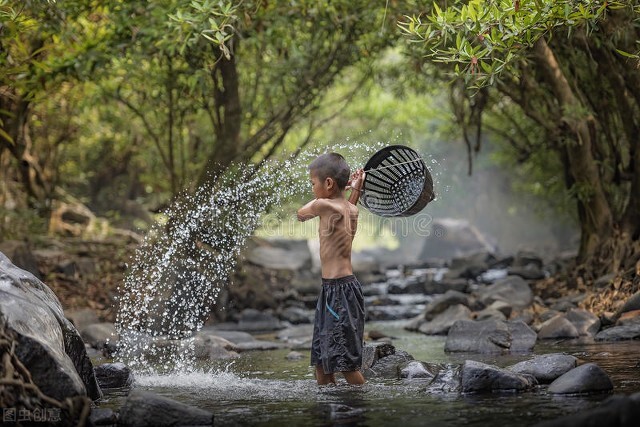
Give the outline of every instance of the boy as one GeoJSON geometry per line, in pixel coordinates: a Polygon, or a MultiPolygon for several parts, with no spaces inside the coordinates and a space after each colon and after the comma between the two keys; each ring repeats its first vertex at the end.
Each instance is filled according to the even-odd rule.
{"type": "Polygon", "coordinates": [[[341,372],[349,384],[363,384],[365,380],[360,371],[362,360],[362,351],[365,313],[363,296],[360,284],[353,274],[351,262],[351,248],[357,225],[358,211],[356,205],[363,185],[364,173],[362,169],[357,170],[349,179],[350,169],[343,157],[336,153],[328,153],[319,156],[309,166],[313,193],[316,198],[298,210],[297,215],[299,221],[304,221],[318,216],[320,220],[319,227],[320,253],[322,276],[322,288],[316,308],[311,356],[311,365],[315,366],[317,385],[336,384],[334,372],[341,372]],[[344,199],[343,190],[351,188],[349,200],[344,199]]]}

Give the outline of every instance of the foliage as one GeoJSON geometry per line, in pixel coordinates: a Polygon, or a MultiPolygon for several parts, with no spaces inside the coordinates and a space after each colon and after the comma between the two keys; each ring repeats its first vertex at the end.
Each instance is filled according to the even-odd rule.
{"type": "MultiPolygon", "coordinates": [[[[453,66],[453,76],[462,78],[468,85],[478,87],[495,83],[495,79],[503,72],[514,72],[515,63],[524,57],[538,39],[551,34],[557,27],[568,31],[568,36],[577,31],[584,32],[588,38],[597,29],[600,21],[617,9],[630,8],[640,12],[640,6],[637,1],[547,0],[473,0],[466,2],[455,2],[443,10],[434,2],[432,13],[425,17],[418,15],[407,16],[398,25],[412,41],[421,43],[426,57],[431,60],[453,66]]],[[[638,59],[638,54],[618,50],[619,54],[638,59]]]]}
{"type": "Polygon", "coordinates": [[[490,125],[490,132],[499,136],[522,154],[521,162],[535,162],[544,152],[554,156],[546,170],[556,163],[563,165],[557,172],[576,204],[582,232],[580,258],[593,274],[624,268],[628,260],[634,257],[634,241],[640,238],[640,159],[637,134],[640,129],[640,83],[637,58],[639,34],[640,10],[638,1],[605,2],[580,0],[555,2],[537,0],[529,1],[453,2],[443,9],[436,4],[428,17],[409,16],[399,25],[413,43],[414,55],[421,55],[430,63],[445,66],[456,80],[454,87],[472,88],[472,91],[454,90],[452,99],[457,121],[461,126],[470,157],[480,149],[481,133],[487,115],[499,118],[500,126],[490,125]],[[512,113],[511,106],[520,110],[517,116],[512,113]],[[535,131],[526,131],[522,123],[535,131]],[[475,145],[472,141],[471,132],[475,133],[475,145]],[[518,115],[523,115],[528,119],[523,122],[518,115]]]}

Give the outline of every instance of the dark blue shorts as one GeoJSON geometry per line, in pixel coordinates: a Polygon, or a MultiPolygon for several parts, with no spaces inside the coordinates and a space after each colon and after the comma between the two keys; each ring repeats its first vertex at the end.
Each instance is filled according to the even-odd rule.
{"type": "Polygon", "coordinates": [[[322,279],[322,288],[316,308],[311,355],[311,366],[322,365],[325,374],[339,372],[360,370],[362,363],[362,351],[365,315],[364,300],[360,284],[354,275],[333,279],[322,279]]]}

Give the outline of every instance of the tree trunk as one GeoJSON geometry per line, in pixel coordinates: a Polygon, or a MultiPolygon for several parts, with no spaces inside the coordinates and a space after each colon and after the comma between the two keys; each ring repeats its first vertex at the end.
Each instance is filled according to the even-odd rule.
{"type": "Polygon", "coordinates": [[[214,104],[216,120],[215,128],[216,136],[215,147],[207,161],[199,179],[199,184],[202,184],[222,170],[239,157],[242,152],[241,141],[242,110],[239,91],[239,78],[234,54],[228,59],[222,57],[213,69],[211,74],[214,84],[214,104]]]}
{"type": "Polygon", "coordinates": [[[47,217],[50,209],[51,183],[47,182],[37,157],[32,151],[32,146],[29,131],[28,119],[31,108],[30,102],[25,100],[17,94],[11,93],[7,95],[0,96],[0,109],[9,113],[2,117],[3,121],[3,130],[12,138],[12,142],[3,139],[0,148],[7,148],[16,161],[17,168],[21,182],[25,190],[28,205],[40,212],[43,217],[47,217]]]}
{"type": "Polygon", "coordinates": [[[544,76],[565,114],[562,119],[571,132],[575,139],[566,143],[566,151],[569,171],[573,179],[581,225],[581,240],[578,261],[585,262],[595,256],[600,245],[611,236],[613,227],[612,213],[602,186],[600,174],[592,150],[595,143],[595,120],[591,114],[585,115],[580,115],[584,109],[580,100],[576,97],[553,52],[542,37],[535,45],[535,51],[537,62],[544,76]]]}

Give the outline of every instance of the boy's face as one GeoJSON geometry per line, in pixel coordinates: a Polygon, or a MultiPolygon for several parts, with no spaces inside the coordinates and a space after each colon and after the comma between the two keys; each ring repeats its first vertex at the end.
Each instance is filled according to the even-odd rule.
{"type": "Polygon", "coordinates": [[[331,189],[333,181],[331,178],[326,178],[325,180],[321,180],[313,170],[309,172],[312,186],[313,195],[317,198],[328,198],[331,194],[331,189]]]}

